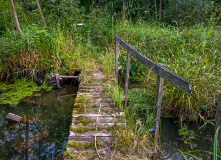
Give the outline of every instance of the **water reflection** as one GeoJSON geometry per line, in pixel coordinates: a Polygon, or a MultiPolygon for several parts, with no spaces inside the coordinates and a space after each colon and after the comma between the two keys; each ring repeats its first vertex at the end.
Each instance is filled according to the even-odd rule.
{"type": "MultiPolygon", "coordinates": [[[[172,119],[161,118],[161,135],[160,139],[161,143],[161,151],[157,159],[160,160],[184,160],[183,156],[182,155],[178,150],[178,149],[184,152],[187,152],[195,150],[209,151],[212,152],[213,148],[213,144],[214,128],[212,127],[207,126],[207,127],[208,128],[199,130],[200,126],[195,124],[192,124],[188,125],[189,129],[194,130],[196,134],[196,139],[193,140],[193,149],[186,145],[179,135],[178,130],[178,125],[174,123],[172,119]]],[[[197,152],[192,154],[195,155],[201,159],[206,160],[211,160],[212,156],[207,154],[203,152],[197,152]]],[[[194,158],[190,156],[187,156],[189,160],[193,160],[194,158]]]]}
{"type": "Polygon", "coordinates": [[[0,105],[0,155],[2,160],[25,159],[59,159],[65,149],[66,144],[69,133],[69,128],[71,123],[72,117],[72,110],[74,105],[74,101],[76,97],[78,86],[73,85],[69,86],[63,86],[63,88],[59,90],[53,90],[49,92],[43,92],[41,96],[37,97],[30,97],[23,100],[23,102],[20,102],[17,107],[12,108],[7,105],[0,105]],[[11,122],[5,119],[8,113],[13,113],[22,117],[24,117],[22,122],[11,122]],[[30,122],[28,123],[22,123],[24,122],[30,122]]]}

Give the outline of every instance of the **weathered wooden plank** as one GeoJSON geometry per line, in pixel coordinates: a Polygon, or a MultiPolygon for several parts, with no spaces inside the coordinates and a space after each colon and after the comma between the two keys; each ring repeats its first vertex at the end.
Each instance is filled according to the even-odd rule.
{"type": "Polygon", "coordinates": [[[165,68],[158,64],[152,61],[143,55],[139,52],[137,51],[124,41],[122,40],[116,35],[115,38],[116,41],[122,46],[132,55],[143,64],[154,72],[161,77],[185,93],[190,96],[192,95],[191,88],[191,82],[190,82],[182,77],[165,68]]]}
{"type": "Polygon", "coordinates": [[[129,76],[130,62],[131,56],[130,58],[130,54],[128,51],[127,56],[127,62],[126,69],[125,82],[124,97],[124,106],[125,110],[127,106],[127,100],[128,90],[129,80],[129,76]]]}
{"type": "Polygon", "coordinates": [[[12,113],[8,113],[8,116],[7,114],[6,119],[12,121],[16,122],[20,122],[22,119],[22,117],[14,114],[12,113]]]}
{"type": "Polygon", "coordinates": [[[70,131],[69,137],[81,136],[82,137],[95,137],[93,136],[102,137],[111,137],[112,135],[112,133],[110,132],[105,132],[104,130],[102,131],[93,131],[81,133],[77,133],[70,131]]]}
{"type": "Polygon", "coordinates": [[[113,117],[117,116],[115,117],[119,116],[118,117],[126,115],[123,113],[125,112],[121,112],[118,114],[119,113],[113,114],[107,114],[109,115],[101,114],[94,114],[90,113],[86,114],[73,114],[72,117],[75,118],[80,116],[85,117],[113,117]]]}
{"type": "MultiPolygon", "coordinates": [[[[96,127],[101,128],[106,128],[111,127],[115,125],[117,126],[121,126],[121,125],[125,126],[125,124],[123,123],[91,123],[86,125],[85,126],[85,127],[94,128],[96,127]]],[[[78,124],[72,123],[72,127],[77,127],[82,125],[78,124]]]]}
{"type": "MultiPolygon", "coordinates": [[[[95,138],[93,137],[68,137],[68,141],[80,141],[88,143],[93,142],[94,142],[95,138]]],[[[112,138],[113,137],[98,137],[96,138],[98,141],[105,142],[111,142],[112,138]]]]}
{"type": "MultiPolygon", "coordinates": [[[[120,117],[112,117],[114,116],[108,117],[100,116],[98,117],[94,116],[92,117],[84,117],[87,118],[89,120],[94,120],[99,123],[113,123],[121,121],[122,118],[120,117]]],[[[80,122],[74,118],[72,119],[72,123],[73,123],[80,122]]]]}
{"type": "Polygon", "coordinates": [[[154,145],[157,146],[158,142],[159,131],[160,125],[161,109],[162,102],[163,90],[164,79],[162,77],[158,76],[157,77],[156,92],[155,103],[154,116],[154,120],[155,124],[153,125],[155,128],[155,134],[154,141],[154,145]]]}

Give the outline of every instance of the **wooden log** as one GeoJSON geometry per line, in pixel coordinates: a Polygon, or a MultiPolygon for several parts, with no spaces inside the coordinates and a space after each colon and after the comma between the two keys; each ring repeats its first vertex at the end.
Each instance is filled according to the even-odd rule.
{"type": "Polygon", "coordinates": [[[29,123],[35,123],[42,124],[42,122],[38,120],[35,120],[36,116],[37,115],[35,115],[28,117],[23,117],[10,113],[6,116],[6,118],[7,120],[16,122],[29,123]]]}
{"type": "Polygon", "coordinates": [[[6,117],[7,120],[17,122],[21,122],[22,118],[21,116],[16,115],[12,113],[8,113],[8,115],[6,117]]]}
{"type": "Polygon", "coordinates": [[[116,41],[122,46],[132,55],[143,64],[154,72],[161,77],[185,93],[190,96],[192,95],[191,88],[191,82],[190,82],[178,75],[160,65],[152,61],[137,51],[128,44],[122,40],[116,35],[115,37],[115,41],[116,41]]]}
{"type": "Polygon", "coordinates": [[[127,106],[127,102],[128,90],[129,80],[129,76],[130,62],[131,56],[130,58],[130,54],[128,51],[127,56],[127,64],[126,69],[125,82],[124,97],[124,106],[125,110],[127,106]]]}
{"type": "Polygon", "coordinates": [[[115,43],[115,69],[116,81],[118,84],[118,77],[119,79],[118,74],[118,65],[119,51],[119,44],[116,40],[115,43]]]}
{"type": "Polygon", "coordinates": [[[159,131],[160,125],[161,109],[162,102],[163,90],[164,79],[162,77],[158,76],[157,77],[156,93],[155,102],[154,117],[154,124],[153,126],[155,127],[155,131],[154,144],[156,147],[158,144],[159,131]]]}

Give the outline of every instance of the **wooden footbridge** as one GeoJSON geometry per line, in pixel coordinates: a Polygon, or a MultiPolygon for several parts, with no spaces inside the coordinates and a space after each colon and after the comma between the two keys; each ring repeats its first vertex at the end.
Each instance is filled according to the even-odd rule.
{"type": "Polygon", "coordinates": [[[97,72],[92,75],[85,78],[81,78],[81,80],[74,107],[72,117],[72,123],[70,127],[70,133],[68,139],[68,143],[66,147],[66,151],[64,155],[65,159],[72,159],[76,154],[78,159],[94,159],[99,158],[106,159],[110,159],[113,146],[111,129],[114,125],[121,124],[121,117],[123,113],[117,111],[110,97],[104,97],[103,85],[107,80],[105,76],[101,72],[97,72]]]}
{"type": "MultiPolygon", "coordinates": [[[[70,130],[70,134],[68,140],[67,149],[64,155],[65,155],[66,159],[73,158],[76,154],[78,157],[78,159],[94,159],[99,158],[106,159],[110,159],[113,147],[112,140],[112,134],[109,128],[117,124],[121,124],[123,112],[121,113],[117,113],[110,98],[104,97],[103,86],[102,84],[106,81],[105,77],[102,72],[98,72],[94,74],[89,80],[84,78],[80,85],[72,117],[73,118],[70,130]]],[[[115,36],[115,73],[118,82],[118,67],[119,49],[119,45],[120,45],[127,50],[127,59],[126,72],[125,85],[124,108],[128,107],[127,106],[127,97],[129,77],[130,56],[132,55],[144,65],[151,70],[157,74],[157,79],[156,96],[155,101],[156,105],[154,111],[154,119],[155,137],[154,139],[156,147],[158,143],[158,136],[160,120],[161,110],[161,106],[163,90],[163,83],[164,79],[185,93],[191,96],[191,83],[185,79],[165,68],[162,64],[158,64],[145,57],[145,56],[138,52],[130,45],[125,42],[117,36],[115,36]]],[[[57,83],[58,87],[60,87],[59,82],[59,75],[56,75],[57,83]]]]}
{"type": "MultiPolygon", "coordinates": [[[[67,149],[64,155],[65,155],[66,159],[72,158],[76,155],[78,155],[78,159],[94,159],[99,158],[106,159],[110,159],[113,147],[112,140],[112,134],[109,128],[117,124],[121,124],[123,112],[121,113],[117,113],[110,98],[104,97],[103,88],[102,84],[106,81],[105,77],[102,72],[98,72],[93,74],[89,80],[84,78],[80,85],[72,116],[73,120],[70,129],[70,134],[68,140],[67,149]]],[[[188,95],[191,95],[191,83],[185,79],[165,68],[162,64],[158,64],[152,61],[137,51],[130,45],[125,42],[117,36],[115,36],[115,73],[118,82],[118,67],[119,49],[119,45],[120,45],[127,50],[127,60],[125,81],[124,98],[124,108],[128,107],[127,106],[127,97],[129,77],[130,56],[132,55],[144,65],[151,70],[157,74],[157,79],[156,96],[155,101],[156,105],[154,108],[154,119],[155,137],[154,139],[156,147],[158,143],[158,136],[160,120],[163,89],[163,83],[164,79],[188,95]]],[[[57,86],[60,87],[59,82],[59,75],[56,74],[57,86]]]]}

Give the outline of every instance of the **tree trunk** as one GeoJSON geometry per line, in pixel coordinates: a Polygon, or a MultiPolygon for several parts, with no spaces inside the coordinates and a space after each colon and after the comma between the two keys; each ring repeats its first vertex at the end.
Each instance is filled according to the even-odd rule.
{"type": "Polygon", "coordinates": [[[22,30],[21,30],[17,15],[15,9],[13,0],[9,0],[9,2],[12,12],[15,24],[16,30],[21,34],[22,34],[22,30]]]}
{"type": "Polygon", "coordinates": [[[38,0],[36,0],[36,2],[40,15],[41,15],[43,24],[46,25],[46,24],[42,11],[38,0]]]}
{"type": "Polygon", "coordinates": [[[5,27],[7,31],[7,25],[6,20],[4,6],[5,8],[4,3],[3,1],[3,14],[5,26],[5,27]]]}
{"type": "Polygon", "coordinates": [[[158,20],[157,15],[157,0],[155,0],[155,10],[156,22],[158,20]]]}
{"type": "Polygon", "coordinates": [[[161,10],[162,4],[162,0],[160,0],[159,13],[159,20],[161,20],[161,10]]]}
{"type": "Polygon", "coordinates": [[[25,0],[23,3],[22,9],[20,13],[20,17],[21,16],[25,8],[25,6],[27,2],[27,0],[25,0]]]}

